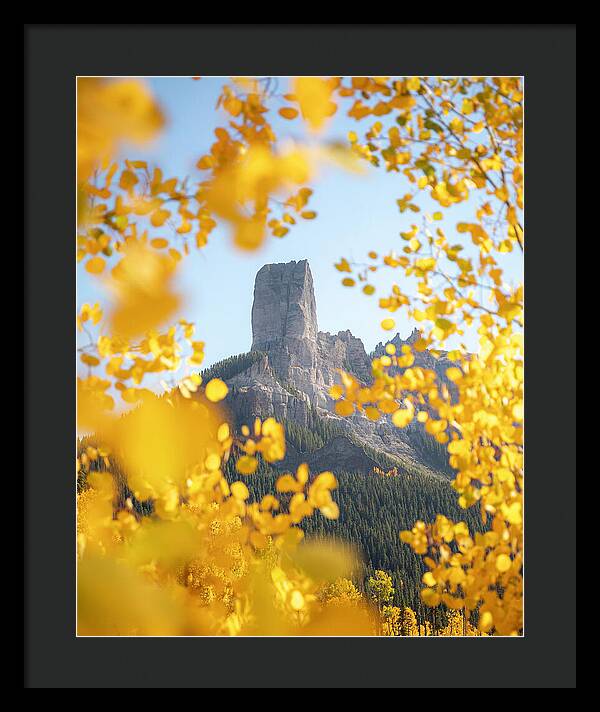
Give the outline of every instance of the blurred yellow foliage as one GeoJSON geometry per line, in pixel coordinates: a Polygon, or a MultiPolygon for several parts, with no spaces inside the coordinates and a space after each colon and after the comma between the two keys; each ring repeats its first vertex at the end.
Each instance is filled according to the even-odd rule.
{"type": "Polygon", "coordinates": [[[99,167],[113,156],[122,142],[145,143],[154,137],[164,124],[164,119],[162,113],[150,91],[142,81],[133,79],[113,80],[89,77],[82,77],[77,79],[77,145],[78,179],[80,183],[86,181],[95,169],[99,167]]]}
{"type": "MultiPolygon", "coordinates": [[[[479,353],[468,355],[463,345],[452,348],[447,376],[457,390],[453,396],[432,369],[417,367],[412,349],[389,349],[372,363],[373,383],[366,385],[344,371],[331,391],[338,416],[363,413],[372,420],[389,417],[398,428],[421,422],[427,435],[446,447],[460,506],[478,507],[487,530],[473,535],[464,524],[439,515],[433,524],[418,523],[399,535],[427,564],[422,597],[427,606],[444,605],[451,613],[443,635],[518,634],[522,631],[523,477],[523,286],[504,283],[501,256],[523,247],[523,94],[520,78],[342,77],[297,77],[278,114],[289,121],[301,115],[315,136],[346,103],[349,117],[368,123],[363,137],[350,131],[347,148],[281,146],[269,121],[272,80],[240,78],[225,82],[217,104],[228,119],[208,152],[197,160],[204,179],[194,186],[142,161],[113,162],[122,144],[152,140],[164,123],[162,112],[143,81],[79,78],[77,114],[78,216],[77,259],[94,279],[103,280],[113,295],[112,307],[82,305],[76,324],[89,341],[78,349],[87,375],[78,377],[78,427],[100,441],[81,454],[76,468],[85,481],[78,494],[78,631],[83,635],[430,635],[430,624],[418,625],[413,611],[393,606],[385,594],[375,610],[350,583],[358,562],[328,543],[303,542],[302,520],[313,515],[335,520],[341,514],[332,494],[338,483],[330,471],[311,477],[306,464],[278,478],[276,492],[254,502],[244,481],[229,484],[222,469],[233,455],[240,475],[251,478],[261,462],[278,462],[286,456],[284,427],[270,417],[234,433],[218,403],[227,396],[227,385],[217,378],[204,385],[195,370],[204,359],[204,342],[194,338],[194,325],[183,319],[165,327],[183,305],[173,278],[191,247],[203,248],[220,221],[229,227],[235,245],[250,251],[261,246],[267,234],[284,238],[299,219],[314,220],[316,211],[308,209],[316,159],[334,160],[351,169],[349,158],[404,176],[413,187],[396,201],[401,215],[421,213],[417,198],[424,193],[445,209],[480,196],[473,220],[457,223],[451,240],[442,226],[446,213],[441,210],[401,229],[402,249],[381,255],[369,249],[366,266],[342,258],[335,266],[347,286],[362,284],[365,296],[374,294],[373,278],[380,269],[401,270],[404,283],[379,300],[379,307],[390,314],[402,309],[423,327],[413,352],[445,353],[446,342],[474,327],[479,335],[479,353]],[[141,516],[130,497],[119,505],[120,476],[136,501],[152,500],[152,516],[141,516]],[[161,373],[165,392],[160,398],[142,385],[147,375],[161,373]],[[114,415],[117,394],[133,411],[121,416],[114,415]],[[394,119],[386,130],[382,117],[394,119]],[[477,629],[469,620],[477,611],[477,629]]],[[[381,320],[383,330],[394,329],[393,318],[381,320]]]]}

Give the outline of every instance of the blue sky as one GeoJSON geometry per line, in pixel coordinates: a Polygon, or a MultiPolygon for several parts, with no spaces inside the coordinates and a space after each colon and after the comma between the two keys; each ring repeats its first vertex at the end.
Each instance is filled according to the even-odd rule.
{"type": "MultiPolygon", "coordinates": [[[[314,278],[319,328],[333,333],[347,329],[362,339],[368,352],[379,342],[393,335],[380,329],[380,320],[389,314],[377,308],[377,299],[395,279],[401,280],[401,272],[389,270],[376,279],[377,293],[370,297],[340,284],[340,273],[332,266],[343,256],[363,262],[369,249],[386,254],[391,248],[400,252],[404,243],[398,233],[421,221],[421,215],[399,212],[395,200],[411,190],[405,176],[373,168],[362,174],[355,174],[336,167],[327,167],[310,186],[315,189],[309,207],[319,212],[316,220],[299,222],[284,239],[269,238],[260,251],[250,253],[240,252],[233,247],[225,228],[216,228],[203,251],[194,250],[181,263],[179,281],[186,298],[180,316],[197,323],[196,337],[206,342],[206,366],[230,355],[247,351],[251,343],[250,313],[256,272],[266,263],[308,259],[314,278]]],[[[156,78],[147,80],[166,114],[167,125],[162,135],[149,147],[124,151],[128,158],[145,160],[161,166],[165,177],[202,176],[194,165],[214,141],[213,129],[227,121],[224,113],[214,108],[223,79],[156,78]]],[[[358,123],[339,112],[329,124],[323,138],[345,140],[349,129],[362,134],[372,122],[366,119],[358,123]]],[[[439,223],[450,237],[457,222],[471,219],[482,198],[476,198],[444,211],[444,221],[439,223]]],[[[93,278],[78,267],[78,308],[85,302],[106,301],[106,296],[93,278]]],[[[304,140],[308,137],[300,120],[286,121],[276,115],[276,106],[269,116],[278,136],[304,140]]],[[[522,254],[514,252],[506,257],[504,264],[506,282],[515,283],[522,280],[522,254]]],[[[414,327],[400,311],[394,315],[399,333],[406,337],[414,327]]],[[[435,212],[440,206],[436,203],[419,200],[423,211],[435,212]]],[[[476,349],[475,335],[468,335],[463,339],[470,349],[476,349]]],[[[288,80],[279,79],[283,92],[288,80]]]]}

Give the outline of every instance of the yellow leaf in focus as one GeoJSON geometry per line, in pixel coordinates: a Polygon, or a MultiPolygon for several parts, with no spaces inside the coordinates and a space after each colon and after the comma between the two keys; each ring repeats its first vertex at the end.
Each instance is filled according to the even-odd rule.
{"type": "Polygon", "coordinates": [[[207,399],[212,402],[218,402],[224,399],[227,395],[229,390],[226,384],[219,378],[213,378],[206,384],[205,393],[207,399]]]}
{"type": "Polygon", "coordinates": [[[335,407],[335,412],[342,417],[351,415],[354,411],[354,405],[349,401],[345,400],[341,400],[336,402],[335,407]]]}
{"type": "Polygon", "coordinates": [[[92,367],[96,366],[100,364],[100,360],[96,357],[95,356],[84,353],[83,353],[80,358],[83,363],[87,365],[92,367]]]}
{"type": "Polygon", "coordinates": [[[245,501],[249,496],[249,491],[245,484],[240,481],[236,481],[230,485],[231,495],[236,499],[245,501]]]}
{"type": "Polygon", "coordinates": [[[284,107],[279,110],[279,114],[284,118],[290,120],[295,118],[298,114],[297,108],[289,107],[284,107]]]}
{"type": "Polygon", "coordinates": [[[342,258],[339,263],[335,264],[336,269],[341,272],[350,272],[352,271],[350,266],[348,262],[345,258],[342,258]]]}
{"type": "Polygon", "coordinates": [[[226,441],[230,436],[230,429],[228,423],[225,422],[220,425],[217,432],[217,439],[222,443],[226,441]]]}
{"type": "Polygon", "coordinates": [[[276,483],[276,490],[281,493],[292,492],[301,492],[303,489],[303,484],[298,482],[291,474],[287,473],[279,477],[276,483]]]}
{"type": "Polygon", "coordinates": [[[331,501],[320,507],[320,513],[328,519],[334,520],[338,519],[339,515],[339,509],[338,505],[333,501],[331,501]]]}
{"type": "Polygon", "coordinates": [[[368,419],[372,421],[376,421],[380,419],[381,415],[378,409],[374,407],[370,406],[365,409],[365,415],[366,413],[368,419]]]}
{"type": "Polygon", "coordinates": [[[412,420],[415,412],[411,409],[399,409],[394,412],[392,416],[392,420],[393,424],[397,427],[402,428],[406,427],[412,420]]]}
{"type": "Polygon", "coordinates": [[[215,471],[219,469],[221,462],[220,458],[216,453],[211,453],[205,460],[205,466],[208,471],[215,471]]]}
{"type": "Polygon", "coordinates": [[[85,269],[91,274],[97,275],[101,273],[104,269],[106,262],[102,257],[96,256],[89,259],[85,264],[85,269]]]}
{"type": "Polygon", "coordinates": [[[432,573],[431,572],[427,572],[423,575],[422,579],[424,584],[425,583],[427,587],[434,587],[436,584],[436,580],[432,573]]]}
{"type": "Polygon", "coordinates": [[[330,387],[329,392],[330,396],[335,400],[337,400],[343,396],[344,390],[342,386],[337,384],[330,387]]]}
{"type": "Polygon", "coordinates": [[[154,227],[158,227],[162,226],[171,215],[170,211],[163,209],[158,209],[152,213],[151,219],[151,223],[154,227]]]}
{"type": "Polygon", "coordinates": [[[500,554],[496,559],[496,569],[501,573],[505,573],[511,568],[512,564],[512,560],[508,555],[504,554],[500,554]]]}

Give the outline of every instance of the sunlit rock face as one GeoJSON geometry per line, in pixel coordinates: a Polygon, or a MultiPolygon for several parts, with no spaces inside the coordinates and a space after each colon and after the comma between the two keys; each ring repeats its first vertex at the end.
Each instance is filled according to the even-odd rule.
{"type": "Polygon", "coordinates": [[[252,329],[253,337],[252,350],[265,350],[272,344],[283,341],[302,341],[315,342],[317,337],[317,316],[312,275],[307,260],[282,264],[268,264],[262,267],[256,275],[252,313],[252,329]]]}
{"type": "MultiPolygon", "coordinates": [[[[422,426],[416,422],[401,430],[392,425],[388,416],[374,423],[358,412],[348,418],[340,418],[335,414],[329,388],[340,381],[340,369],[349,372],[366,384],[371,379],[371,357],[385,353],[385,343],[379,344],[371,355],[367,354],[362,341],[347,330],[332,334],[318,331],[317,311],[312,274],[307,259],[281,264],[266,264],[256,275],[252,313],[252,351],[262,354],[251,366],[227,380],[231,390],[226,402],[239,422],[250,422],[256,416],[263,418],[273,416],[279,420],[310,427],[316,417],[334,425],[341,433],[317,451],[303,454],[290,447],[284,466],[293,466],[297,460],[309,460],[313,468],[332,469],[336,461],[346,470],[367,471],[375,464],[373,453],[383,453],[401,468],[438,477],[443,469],[447,475],[446,457],[434,448],[429,451],[422,435],[422,426]]],[[[440,362],[426,351],[417,355],[418,365],[436,370],[443,377],[450,361],[440,362]]],[[[403,344],[412,344],[420,335],[416,329],[405,341],[397,334],[392,340],[399,352],[403,344]]]]}

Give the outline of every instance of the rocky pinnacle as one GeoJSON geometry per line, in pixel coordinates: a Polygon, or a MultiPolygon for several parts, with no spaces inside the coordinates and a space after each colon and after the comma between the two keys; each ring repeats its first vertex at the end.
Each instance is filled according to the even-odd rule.
{"type": "MultiPolygon", "coordinates": [[[[347,470],[367,471],[373,463],[366,451],[383,453],[408,469],[438,476],[435,464],[424,460],[416,422],[401,430],[395,427],[385,415],[374,423],[358,410],[349,418],[341,418],[335,413],[333,400],[330,395],[331,386],[341,382],[341,371],[349,372],[365,385],[371,381],[371,360],[361,340],[347,330],[333,334],[318,331],[316,305],[312,275],[307,259],[283,264],[266,264],[256,274],[252,312],[252,351],[259,352],[248,367],[227,379],[230,389],[228,404],[239,422],[251,422],[255,416],[263,418],[273,416],[281,421],[310,429],[316,418],[335,425],[337,436],[309,458],[314,467],[342,466],[347,470]]],[[[448,363],[438,362],[428,351],[416,354],[416,363],[443,373],[448,363]]],[[[412,344],[420,335],[416,329],[405,342],[397,334],[393,341],[400,349],[404,343],[412,344]]],[[[378,345],[371,356],[384,354],[384,343],[378,345]]],[[[293,464],[286,460],[285,467],[293,464]]]]}
{"type": "Polygon", "coordinates": [[[256,276],[252,312],[252,350],[265,350],[275,343],[292,339],[315,341],[317,336],[317,318],[312,275],[307,260],[282,264],[268,264],[262,267],[256,276]]]}

